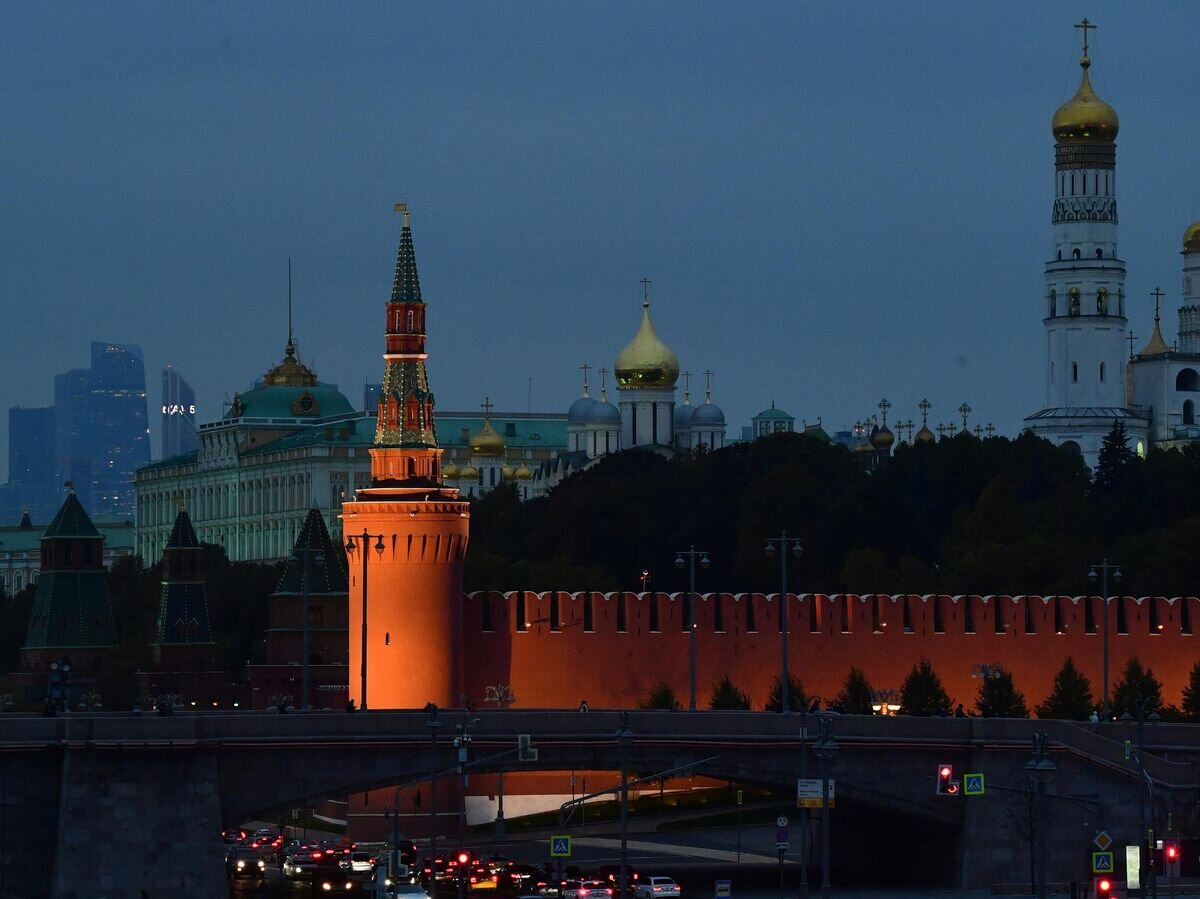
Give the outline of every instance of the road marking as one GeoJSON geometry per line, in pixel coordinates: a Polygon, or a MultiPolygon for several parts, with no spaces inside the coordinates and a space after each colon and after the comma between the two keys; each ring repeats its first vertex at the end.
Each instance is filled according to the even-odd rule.
{"type": "MultiPolygon", "coordinates": [[[[627,844],[627,848],[642,851],[649,851],[658,853],[736,863],[739,857],[736,852],[671,844],[629,840],[627,844]]],[[[615,839],[579,837],[574,840],[575,845],[611,849],[620,847],[620,841],[615,839]]],[[[743,850],[740,857],[744,861],[778,862],[778,856],[747,852],[743,850]]]]}

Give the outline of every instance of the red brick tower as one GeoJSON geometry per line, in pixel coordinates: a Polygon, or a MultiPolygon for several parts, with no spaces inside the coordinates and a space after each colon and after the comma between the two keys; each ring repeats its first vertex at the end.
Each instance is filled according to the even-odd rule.
{"type": "Polygon", "coordinates": [[[372,486],[342,505],[349,577],[349,693],[360,708],[417,708],[431,702],[444,706],[456,704],[460,689],[462,569],[468,543],[469,503],[458,500],[458,490],[441,486],[441,454],[434,427],[434,397],[429,388],[425,364],[425,304],[422,300],[406,204],[395,207],[404,214],[392,294],[386,306],[386,339],[385,366],[372,459],[372,486]]]}

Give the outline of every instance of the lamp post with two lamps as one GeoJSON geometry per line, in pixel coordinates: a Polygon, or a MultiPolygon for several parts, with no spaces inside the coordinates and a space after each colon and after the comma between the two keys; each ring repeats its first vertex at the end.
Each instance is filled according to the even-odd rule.
{"type": "Polygon", "coordinates": [[[380,559],[385,549],[382,534],[371,534],[365,528],[362,534],[349,537],[345,546],[347,553],[352,555],[357,551],[356,537],[361,540],[362,548],[361,558],[362,570],[362,610],[361,633],[361,660],[360,669],[361,687],[359,708],[364,711],[368,709],[367,692],[367,648],[368,626],[367,622],[368,572],[367,565],[369,540],[376,539],[374,547],[380,559]]]}
{"type": "Polygon", "coordinates": [[[698,551],[692,545],[688,550],[677,552],[675,566],[680,569],[684,568],[686,556],[689,564],[689,589],[687,597],[686,611],[689,634],[690,669],[689,688],[689,711],[697,711],[696,696],[696,619],[694,602],[695,598],[695,572],[697,557],[702,568],[707,569],[711,563],[706,551],[698,551]]]}
{"type": "Polygon", "coordinates": [[[832,736],[832,718],[826,713],[818,716],[819,726],[818,738],[814,746],[814,751],[820,761],[822,788],[822,818],[821,822],[822,834],[822,876],[821,893],[822,899],[828,899],[831,895],[830,870],[830,814],[829,803],[830,795],[829,762],[837,753],[839,746],[832,736]]]}
{"type": "Polygon", "coordinates": [[[1109,684],[1109,581],[1110,571],[1114,583],[1119,584],[1123,578],[1119,565],[1108,563],[1105,558],[1100,565],[1091,565],[1087,579],[1094,585],[1099,578],[1102,582],[1103,603],[1102,624],[1102,716],[1106,721],[1110,717],[1109,684]]]}
{"type": "Polygon", "coordinates": [[[787,536],[786,530],[777,537],[768,538],[764,552],[768,558],[774,558],[778,552],[781,566],[780,612],[781,618],[781,678],[780,682],[781,712],[788,715],[791,711],[788,660],[788,597],[787,560],[789,549],[794,558],[799,559],[803,552],[800,539],[787,536]]]}
{"type": "Polygon", "coordinates": [[[296,548],[288,559],[288,567],[301,566],[303,635],[302,640],[302,710],[308,710],[310,705],[310,570],[312,566],[323,568],[325,564],[325,556],[321,550],[313,548],[296,548]]]}
{"type": "Polygon", "coordinates": [[[1047,853],[1046,786],[1056,775],[1057,769],[1053,761],[1049,758],[1048,749],[1049,734],[1042,732],[1034,734],[1034,754],[1024,768],[1035,784],[1037,808],[1035,823],[1037,830],[1037,899],[1047,899],[1047,853]]]}
{"type": "MultiPolygon", "coordinates": [[[[1151,895],[1157,895],[1157,872],[1153,867],[1155,846],[1149,844],[1149,835],[1153,828],[1147,820],[1147,799],[1151,804],[1151,818],[1153,818],[1153,782],[1147,775],[1144,762],[1144,725],[1146,721],[1156,722],[1161,719],[1157,711],[1159,700],[1157,696],[1152,695],[1136,701],[1134,716],[1127,710],[1120,716],[1120,720],[1125,723],[1136,721],[1136,760],[1139,772],[1139,820],[1142,834],[1138,842],[1139,846],[1148,845],[1151,863],[1151,895]]],[[[1144,865],[1144,858],[1140,864],[1144,865]]]]}

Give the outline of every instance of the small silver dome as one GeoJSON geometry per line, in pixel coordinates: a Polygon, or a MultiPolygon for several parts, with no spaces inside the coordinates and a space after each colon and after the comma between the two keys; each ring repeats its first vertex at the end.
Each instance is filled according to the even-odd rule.
{"type": "Polygon", "coordinates": [[[620,426],[622,422],[620,413],[617,408],[607,401],[597,401],[592,410],[592,420],[595,424],[620,426]]]}
{"type": "Polygon", "coordinates": [[[688,403],[675,405],[673,417],[674,431],[681,431],[690,427],[692,422],[696,407],[688,403]]]}
{"type": "Polygon", "coordinates": [[[723,411],[716,405],[710,402],[707,402],[695,408],[691,418],[691,427],[715,425],[725,426],[726,420],[723,411]]]}
{"type": "Polygon", "coordinates": [[[586,424],[590,422],[594,414],[594,409],[598,404],[596,400],[587,396],[583,396],[573,402],[568,411],[568,424],[586,424]]]}

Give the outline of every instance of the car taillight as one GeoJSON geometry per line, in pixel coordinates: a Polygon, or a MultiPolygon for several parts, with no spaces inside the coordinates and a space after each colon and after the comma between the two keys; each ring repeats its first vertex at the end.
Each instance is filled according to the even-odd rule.
{"type": "Polygon", "coordinates": [[[611,896],[614,895],[614,890],[611,888],[607,888],[605,891],[607,895],[611,896]]]}
{"type": "Polygon", "coordinates": [[[312,858],[315,859],[319,859],[322,855],[320,851],[312,853],[312,858]]]}

